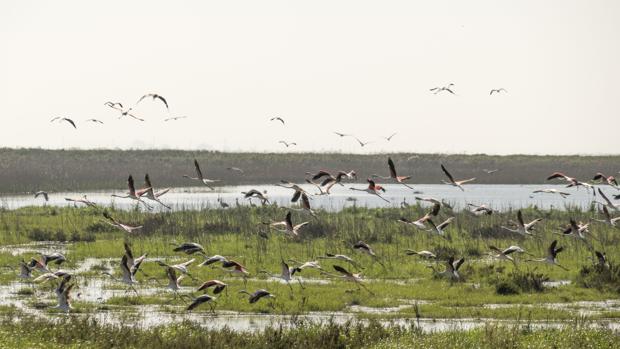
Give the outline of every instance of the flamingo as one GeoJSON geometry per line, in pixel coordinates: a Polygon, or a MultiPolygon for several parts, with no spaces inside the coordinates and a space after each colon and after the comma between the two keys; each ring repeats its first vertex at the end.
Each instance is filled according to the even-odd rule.
{"type": "Polygon", "coordinates": [[[493,251],[497,253],[498,254],[491,254],[492,257],[496,259],[504,260],[508,260],[515,264],[517,264],[516,263],[515,259],[509,254],[518,253],[525,253],[525,249],[524,251],[521,247],[514,245],[502,250],[492,245],[488,247],[493,251]]]}
{"type": "Polygon", "coordinates": [[[507,92],[507,90],[503,88],[498,88],[500,89],[491,89],[489,95],[492,95],[494,93],[500,94],[500,92],[508,93],[507,92]]]}
{"type": "Polygon", "coordinates": [[[406,249],[405,252],[408,255],[416,255],[426,259],[436,259],[437,257],[435,254],[429,251],[425,250],[417,251],[409,249],[406,249]]]}
{"type": "Polygon", "coordinates": [[[209,189],[213,190],[215,189],[208,184],[211,183],[218,182],[221,180],[209,179],[204,177],[200,168],[198,161],[194,158],[194,164],[197,177],[191,177],[187,175],[183,175],[184,178],[201,181],[204,185],[206,185],[209,189]]]}
{"type": "Polygon", "coordinates": [[[455,94],[452,89],[452,88],[454,85],[455,84],[451,83],[446,86],[440,87],[435,87],[430,89],[430,91],[434,91],[434,94],[437,94],[443,91],[446,91],[452,94],[455,94]]]}
{"type": "Polygon", "coordinates": [[[227,170],[235,172],[240,172],[238,173],[244,174],[244,170],[240,168],[236,167],[228,167],[227,170]]]}
{"type": "Polygon", "coordinates": [[[214,280],[209,280],[203,283],[197,290],[198,291],[202,291],[206,292],[209,288],[213,287],[213,294],[218,294],[225,290],[228,285],[219,280],[213,279],[214,280]]]}
{"type": "Polygon", "coordinates": [[[435,203],[430,211],[420,218],[418,220],[414,221],[408,220],[407,218],[401,217],[398,221],[405,224],[410,225],[412,225],[419,229],[426,229],[426,227],[425,223],[430,220],[433,216],[437,216],[439,212],[440,208],[439,204],[435,203]]]}
{"type": "Polygon", "coordinates": [[[171,117],[164,119],[164,122],[173,121],[175,121],[183,119],[188,118],[187,116],[177,116],[175,117],[171,117]]]}
{"type": "Polygon", "coordinates": [[[325,256],[320,256],[317,258],[322,259],[330,259],[341,260],[349,263],[356,268],[360,269],[360,265],[351,258],[345,255],[341,254],[336,254],[326,253],[325,256]]]}
{"type": "Polygon", "coordinates": [[[411,176],[398,176],[395,167],[393,160],[389,156],[388,158],[388,164],[390,173],[389,177],[380,176],[375,174],[372,175],[372,177],[377,177],[383,179],[392,179],[401,184],[411,189],[413,189],[412,187],[405,183],[403,182],[411,178],[411,176]]]}
{"type": "Polygon", "coordinates": [[[396,132],[392,134],[388,137],[382,137],[385,139],[389,142],[397,133],[396,132]]]}
{"type": "Polygon", "coordinates": [[[517,233],[524,236],[533,235],[531,231],[536,224],[541,221],[542,221],[542,218],[538,218],[526,224],[524,221],[521,210],[518,210],[517,215],[517,224],[516,229],[512,229],[504,226],[501,226],[502,228],[511,232],[517,233]]]}
{"type": "Polygon", "coordinates": [[[266,191],[262,193],[259,191],[255,189],[251,189],[251,190],[247,192],[243,192],[240,194],[244,194],[244,198],[249,199],[253,197],[257,198],[261,201],[262,205],[269,204],[270,202],[266,195],[266,191]]]}
{"type": "Polygon", "coordinates": [[[470,211],[469,212],[477,216],[486,215],[492,215],[492,213],[496,210],[494,210],[486,205],[482,204],[483,205],[476,205],[469,203],[466,204],[471,207],[472,207],[470,211]]]}
{"type": "Polygon", "coordinates": [[[448,171],[442,163],[441,167],[444,173],[448,178],[449,182],[445,181],[441,181],[445,184],[448,184],[457,187],[463,191],[465,191],[462,185],[473,181],[477,178],[473,178],[455,181],[453,177],[448,171]]]}
{"type": "Polygon", "coordinates": [[[620,207],[620,205],[616,204],[613,203],[604,193],[600,188],[598,188],[598,192],[605,202],[606,203],[597,202],[600,204],[604,206],[604,207],[608,207],[613,210],[618,211],[620,207]]]}
{"type": "MultiPolygon", "coordinates": [[[[301,271],[301,269],[298,270],[295,266],[291,268],[284,260],[281,260],[281,271],[280,275],[275,275],[265,270],[261,270],[260,273],[264,273],[273,278],[277,278],[283,280],[289,287],[292,293],[294,291],[290,283],[293,279],[293,274],[296,272],[301,271]]],[[[304,288],[303,283],[302,285],[301,280],[297,279],[303,289],[304,288]]]]}
{"type": "Polygon", "coordinates": [[[529,261],[545,263],[557,266],[567,271],[569,270],[557,263],[557,254],[561,252],[565,248],[561,247],[557,247],[556,249],[557,244],[557,240],[554,240],[550,245],[548,249],[548,253],[545,257],[537,259],[531,259],[526,261],[529,261]]]}
{"type": "Polygon", "coordinates": [[[226,257],[219,255],[216,255],[212,256],[207,256],[205,261],[198,266],[206,266],[219,262],[225,263],[223,262],[228,262],[228,260],[226,257]]]}
{"type": "Polygon", "coordinates": [[[72,202],[74,203],[74,207],[77,203],[81,203],[86,205],[90,207],[95,207],[96,209],[97,205],[95,203],[89,200],[88,200],[86,195],[82,195],[84,196],[80,199],[70,198],[65,198],[66,201],[72,202]]]}
{"type": "Polygon", "coordinates": [[[43,274],[34,279],[33,282],[41,282],[43,283],[47,281],[58,279],[58,278],[70,276],[71,274],[65,271],[59,270],[55,272],[51,272],[43,274]]]}
{"type": "Polygon", "coordinates": [[[141,197],[149,188],[140,189],[139,191],[135,191],[134,180],[132,176],[133,175],[129,175],[127,182],[129,191],[126,195],[120,195],[114,194],[110,195],[113,197],[122,198],[129,198],[138,202],[142,204],[149,210],[153,208],[145,202],[141,197]]]}
{"type": "Polygon", "coordinates": [[[77,129],[76,124],[72,119],[65,117],[56,117],[51,120],[52,122],[58,120],[58,122],[64,122],[68,123],[74,127],[74,129],[77,129]]]}
{"type": "Polygon", "coordinates": [[[126,243],[124,244],[125,252],[122,258],[120,265],[122,276],[120,279],[116,279],[113,275],[107,272],[103,272],[104,275],[108,275],[113,279],[126,284],[129,286],[126,292],[132,289],[138,296],[138,293],[134,286],[139,283],[135,280],[135,276],[139,269],[142,263],[146,259],[147,254],[145,254],[136,259],[133,258],[133,254],[129,245],[126,243]]]}
{"type": "Polygon", "coordinates": [[[578,223],[573,219],[571,217],[569,226],[562,231],[561,235],[566,236],[571,236],[577,238],[581,240],[587,244],[590,245],[589,241],[586,238],[586,233],[589,233],[589,224],[578,223]]]}
{"type": "Polygon", "coordinates": [[[33,268],[22,259],[19,264],[20,268],[20,273],[18,276],[21,278],[27,279],[32,278],[32,274],[33,268]]]}
{"type": "Polygon", "coordinates": [[[353,273],[348,271],[344,268],[338,265],[333,265],[333,268],[341,275],[335,275],[325,272],[321,273],[329,276],[342,278],[343,280],[355,283],[359,290],[363,287],[363,288],[372,295],[375,294],[369,290],[364,284],[362,284],[363,279],[361,273],[353,273]]]}
{"type": "Polygon", "coordinates": [[[131,234],[132,233],[137,230],[143,229],[143,225],[137,226],[132,226],[127,224],[121,223],[111,216],[108,212],[104,211],[103,215],[108,221],[105,222],[108,223],[108,224],[124,231],[131,234]]]}
{"type": "Polygon", "coordinates": [[[300,273],[302,270],[307,269],[312,269],[323,270],[318,261],[310,261],[302,263],[292,259],[288,260],[299,265],[293,269],[291,273],[293,275],[296,273],[300,273]]]}
{"type": "Polygon", "coordinates": [[[277,142],[286,146],[286,148],[287,148],[291,146],[295,146],[298,144],[295,142],[289,142],[282,140],[281,140],[277,142]]]}
{"type": "Polygon", "coordinates": [[[294,191],[293,197],[291,198],[291,202],[297,202],[303,193],[304,194],[308,194],[305,190],[298,185],[294,183],[283,180],[281,180],[281,183],[275,185],[285,188],[289,189],[293,189],[294,191]]]}
{"type": "Polygon", "coordinates": [[[436,224],[430,219],[427,220],[433,229],[426,230],[430,232],[435,232],[441,236],[445,235],[444,234],[444,229],[446,229],[451,223],[451,222],[455,220],[455,217],[450,217],[438,225],[434,225],[436,224]]]}
{"type": "Polygon", "coordinates": [[[304,226],[310,223],[308,222],[303,222],[299,224],[295,225],[292,224],[291,214],[290,210],[286,216],[284,221],[271,223],[270,226],[271,227],[281,232],[284,232],[290,235],[295,237],[299,236],[299,230],[304,226]],[[284,225],[286,229],[280,229],[276,228],[276,227],[284,225]]]}
{"type": "Polygon", "coordinates": [[[68,312],[72,309],[71,302],[71,297],[70,293],[75,284],[69,284],[71,277],[69,274],[68,276],[64,277],[62,281],[58,284],[60,285],[54,290],[57,296],[58,304],[56,308],[62,310],[60,311],[68,312]]]}
{"type": "Polygon", "coordinates": [[[434,273],[440,276],[446,277],[452,280],[458,281],[462,279],[458,271],[461,266],[465,261],[464,257],[459,259],[455,261],[452,255],[446,262],[446,268],[443,272],[439,272],[435,270],[434,266],[430,265],[428,267],[432,269],[434,273]]]}
{"type": "Polygon", "coordinates": [[[145,121],[145,120],[131,113],[133,109],[130,107],[126,109],[125,109],[121,103],[117,102],[113,103],[114,102],[107,102],[103,104],[105,105],[120,112],[120,114],[119,118],[121,118],[124,116],[129,116],[139,121],[145,121]]]}
{"type": "Polygon", "coordinates": [[[492,174],[499,171],[499,169],[491,169],[493,170],[487,169],[483,169],[482,171],[486,173],[487,174],[492,174]]]}
{"type": "Polygon", "coordinates": [[[140,192],[142,192],[142,196],[144,196],[149,199],[149,200],[154,201],[167,208],[167,209],[171,209],[171,207],[163,203],[159,198],[169,192],[170,188],[166,188],[162,190],[155,192],[151,183],[151,182],[150,178],[148,174],[145,174],[145,181],[146,187],[145,189],[140,192]]]}
{"type": "Polygon", "coordinates": [[[417,201],[423,201],[428,202],[434,204],[438,204],[442,206],[444,206],[449,209],[452,210],[452,206],[446,201],[442,199],[442,200],[437,199],[432,197],[422,197],[416,196],[415,199],[417,201]]]}
{"type": "Polygon", "coordinates": [[[170,267],[166,267],[166,274],[168,279],[168,283],[167,288],[171,290],[174,294],[176,299],[177,297],[181,297],[186,296],[178,293],[181,287],[180,286],[180,281],[183,279],[184,275],[177,276],[175,268],[170,267]]]}
{"type": "Polygon", "coordinates": [[[368,179],[367,178],[367,181],[369,184],[367,188],[365,189],[348,188],[351,190],[366,192],[370,194],[374,195],[389,203],[390,201],[386,199],[382,196],[379,193],[379,191],[385,192],[385,190],[382,186],[375,184],[374,180],[368,179]]]}
{"type": "Polygon", "coordinates": [[[204,255],[204,250],[203,246],[197,243],[191,242],[186,242],[181,244],[173,249],[174,252],[183,252],[186,254],[190,255],[198,252],[199,253],[204,255]]]}
{"type": "Polygon", "coordinates": [[[353,135],[347,134],[346,134],[338,132],[332,132],[335,134],[341,137],[344,137],[351,136],[353,135]]]}
{"type": "Polygon", "coordinates": [[[351,136],[361,145],[359,146],[363,147],[371,143],[373,142],[371,141],[364,142],[362,141],[358,138],[354,136],[351,136]]]}
{"type": "Polygon", "coordinates": [[[47,202],[49,201],[49,197],[47,192],[43,191],[38,191],[34,193],[34,197],[35,199],[40,196],[42,196],[45,200],[47,202]]]}
{"type": "Polygon", "coordinates": [[[595,219],[596,221],[605,223],[610,226],[615,227],[617,221],[620,221],[620,216],[618,217],[612,218],[606,206],[603,206],[603,208],[604,220],[595,219]]]}
{"type": "Polygon", "coordinates": [[[556,194],[560,195],[562,198],[566,198],[567,196],[572,195],[569,193],[560,191],[556,189],[539,189],[541,190],[536,190],[532,192],[535,193],[539,193],[556,194]]]}
{"type": "Polygon", "coordinates": [[[168,268],[172,268],[188,276],[193,279],[193,278],[189,272],[188,268],[195,260],[196,259],[193,259],[180,263],[172,265],[169,265],[161,261],[157,261],[158,265],[168,268]]]}
{"type": "Polygon", "coordinates": [[[143,100],[147,98],[150,98],[155,101],[156,100],[158,100],[162,102],[165,106],[168,111],[169,111],[169,107],[167,102],[165,98],[163,96],[153,93],[149,93],[144,95],[136,102],[136,105],[140,103],[143,100]]]}
{"type": "Polygon", "coordinates": [[[594,176],[593,181],[598,181],[606,183],[611,186],[615,188],[620,190],[620,188],[617,181],[614,176],[607,176],[600,172],[599,172],[594,176]]]}
{"type": "Polygon", "coordinates": [[[92,118],[90,119],[85,120],[85,122],[89,122],[101,124],[104,124],[104,122],[100,120],[92,118]]]}
{"type": "Polygon", "coordinates": [[[241,264],[233,260],[227,260],[222,262],[222,264],[221,269],[229,273],[239,275],[243,278],[244,284],[245,285],[247,285],[247,277],[249,273],[245,267],[241,264]]]}
{"type": "Polygon", "coordinates": [[[592,185],[580,181],[573,177],[570,177],[560,172],[554,172],[549,177],[548,175],[547,180],[557,179],[561,179],[569,183],[566,187],[576,187],[583,186],[587,188],[588,189],[593,189],[592,185]]]}
{"type": "Polygon", "coordinates": [[[251,294],[245,290],[238,291],[240,292],[238,293],[243,293],[249,295],[249,303],[252,304],[258,302],[260,299],[265,298],[275,298],[275,295],[271,294],[271,293],[264,289],[260,289],[251,294]]]}
{"type": "Polygon", "coordinates": [[[190,311],[194,309],[200,305],[204,303],[208,303],[209,304],[211,308],[211,312],[215,313],[214,312],[214,308],[212,303],[215,302],[216,298],[211,296],[207,294],[204,294],[194,299],[192,303],[188,306],[187,311],[190,311]]]}
{"type": "Polygon", "coordinates": [[[280,121],[284,127],[285,123],[285,122],[283,118],[279,117],[274,117],[270,118],[270,121],[280,121]]]}

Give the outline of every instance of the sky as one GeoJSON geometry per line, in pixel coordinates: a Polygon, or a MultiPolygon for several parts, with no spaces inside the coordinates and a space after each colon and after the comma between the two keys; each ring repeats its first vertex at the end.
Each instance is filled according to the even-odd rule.
{"type": "Polygon", "coordinates": [[[0,147],[81,148],[162,148],[231,151],[298,151],[374,153],[414,152],[433,153],[541,154],[620,154],[620,88],[620,1],[578,1],[554,0],[484,1],[254,1],[7,1],[0,3],[0,95],[2,105],[0,147]],[[134,106],[134,112],[146,120],[118,119],[119,113],[103,105],[107,100],[134,106]],[[134,105],[146,92],[164,95],[170,106],[169,112],[157,101],[146,100],[134,105]],[[435,95],[428,89],[453,83],[455,95],[444,92],[435,95]],[[353,134],[370,144],[362,148],[353,138],[335,136],[334,131],[353,134]],[[77,130],[66,123],[50,123],[57,116],[75,119],[77,130]],[[509,92],[490,96],[489,90],[502,87],[509,92]],[[285,119],[286,125],[268,120],[276,115],[285,119]],[[103,125],[84,122],[91,117],[104,121],[103,125]],[[188,116],[176,121],[162,121],[170,116],[188,116]],[[280,141],[297,142],[288,149],[280,141]],[[381,138],[398,132],[389,142],[381,138]]]}

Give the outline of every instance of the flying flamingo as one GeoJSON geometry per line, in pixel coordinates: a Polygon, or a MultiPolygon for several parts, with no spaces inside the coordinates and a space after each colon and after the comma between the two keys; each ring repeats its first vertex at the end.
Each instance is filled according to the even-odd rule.
{"type": "Polygon", "coordinates": [[[218,182],[221,180],[209,179],[204,177],[200,168],[198,161],[194,158],[194,164],[197,177],[191,177],[187,175],[183,175],[184,178],[201,181],[204,185],[206,185],[209,189],[213,190],[215,189],[208,184],[211,183],[218,182]]]}
{"type": "Polygon", "coordinates": [[[398,221],[402,223],[404,223],[408,225],[412,225],[419,229],[426,229],[426,227],[425,223],[430,220],[433,216],[437,216],[440,210],[440,205],[436,203],[435,203],[430,211],[423,216],[417,220],[415,221],[408,220],[407,218],[401,217],[398,221]]]}
{"type": "Polygon", "coordinates": [[[558,266],[559,267],[567,271],[569,270],[557,263],[557,254],[561,252],[565,248],[561,247],[557,247],[556,249],[557,244],[557,240],[554,240],[550,245],[548,249],[548,255],[542,258],[527,260],[528,261],[538,262],[545,263],[558,266]]]}
{"type": "Polygon", "coordinates": [[[108,212],[104,211],[103,216],[107,219],[106,223],[117,228],[122,230],[130,234],[137,230],[141,230],[143,226],[133,226],[122,223],[121,223],[111,216],[108,212]]]}
{"type": "Polygon", "coordinates": [[[138,202],[142,204],[149,210],[153,208],[145,202],[141,197],[149,188],[140,189],[139,191],[135,191],[134,180],[132,176],[133,175],[129,175],[127,182],[129,191],[126,195],[121,195],[113,194],[110,196],[121,198],[129,198],[138,202]]]}
{"type": "Polygon", "coordinates": [[[169,192],[170,188],[168,188],[155,192],[151,183],[150,177],[147,173],[145,176],[145,182],[146,186],[145,191],[143,189],[142,193],[142,195],[150,200],[157,202],[168,209],[172,208],[164,203],[158,198],[169,192]]]}
{"type": "Polygon", "coordinates": [[[299,236],[299,230],[304,226],[310,223],[308,222],[303,222],[299,224],[295,225],[292,224],[291,214],[290,210],[286,216],[284,221],[271,223],[270,226],[271,227],[281,232],[284,232],[290,235],[295,237],[299,236]],[[285,229],[282,229],[276,228],[280,226],[285,226],[285,229]]]}
{"type": "Polygon", "coordinates": [[[113,279],[126,284],[129,286],[126,292],[132,289],[138,296],[138,293],[134,286],[139,283],[135,280],[135,276],[139,269],[142,263],[146,259],[147,254],[145,254],[136,259],[133,258],[133,254],[129,246],[126,242],[124,245],[125,253],[122,258],[120,265],[122,276],[120,279],[115,278],[113,275],[107,272],[103,272],[104,275],[108,275],[113,279]]]}
{"type": "Polygon", "coordinates": [[[477,178],[473,178],[455,181],[453,177],[448,171],[442,163],[441,167],[444,173],[448,178],[449,182],[445,181],[441,181],[445,184],[448,184],[459,188],[463,191],[465,191],[462,185],[473,181],[477,178]]]}
{"type": "Polygon", "coordinates": [[[390,201],[386,199],[378,193],[381,191],[385,193],[385,189],[381,186],[376,184],[373,180],[369,179],[366,179],[369,184],[367,188],[366,189],[348,188],[351,190],[366,192],[370,194],[378,196],[380,198],[385,201],[389,203],[390,201]]]}
{"type": "Polygon", "coordinates": [[[123,117],[124,116],[129,116],[137,120],[141,121],[145,121],[145,120],[131,113],[133,109],[130,107],[126,109],[125,109],[121,103],[117,102],[107,102],[103,104],[105,105],[120,112],[120,114],[119,119],[123,117]]]}
{"type": "Polygon", "coordinates": [[[375,174],[372,175],[372,177],[377,177],[383,179],[392,179],[401,184],[411,189],[413,189],[412,187],[405,183],[403,182],[411,178],[411,176],[398,176],[395,167],[393,160],[389,156],[388,158],[388,164],[390,173],[389,177],[380,176],[375,174]]]}
{"type": "Polygon", "coordinates": [[[258,302],[260,299],[265,298],[275,298],[275,296],[266,290],[264,289],[260,289],[251,294],[245,290],[242,290],[238,292],[240,293],[244,293],[248,295],[249,295],[249,303],[252,304],[258,302]]]}
{"type": "Polygon", "coordinates": [[[344,268],[338,265],[333,265],[333,268],[341,275],[336,275],[325,272],[321,273],[329,276],[342,278],[344,280],[355,283],[358,288],[359,289],[363,288],[372,295],[375,294],[369,290],[362,282],[363,281],[361,273],[352,273],[348,271],[344,268]]]}
{"type": "Polygon", "coordinates": [[[542,218],[538,218],[526,224],[524,221],[521,210],[518,210],[517,215],[517,220],[516,229],[512,229],[504,226],[502,226],[502,228],[511,232],[514,232],[524,236],[529,236],[533,235],[530,231],[532,230],[533,226],[542,220],[542,218]]]}
{"type": "Polygon", "coordinates": [[[502,250],[492,245],[488,247],[493,251],[497,253],[498,254],[491,254],[492,257],[496,259],[504,260],[508,260],[515,264],[517,264],[516,263],[515,259],[509,254],[518,253],[525,253],[525,250],[518,246],[511,246],[503,250],[502,250]]]}
{"type": "Polygon", "coordinates": [[[71,304],[71,297],[70,293],[75,284],[69,284],[71,279],[71,275],[67,275],[69,276],[64,277],[57,288],[54,290],[57,296],[58,304],[56,307],[58,309],[65,312],[69,312],[72,307],[71,304]]]}

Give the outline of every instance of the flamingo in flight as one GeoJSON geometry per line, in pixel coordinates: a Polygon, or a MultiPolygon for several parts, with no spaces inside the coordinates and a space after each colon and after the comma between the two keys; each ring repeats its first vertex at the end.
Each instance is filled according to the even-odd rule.
{"type": "Polygon", "coordinates": [[[170,188],[166,188],[159,191],[155,192],[149,176],[147,173],[145,176],[145,181],[146,187],[143,192],[142,190],[142,195],[152,201],[154,201],[158,203],[168,209],[171,209],[171,207],[163,203],[159,198],[169,192],[170,188]]]}
{"type": "Polygon", "coordinates": [[[284,221],[271,223],[269,226],[281,232],[284,232],[290,235],[295,237],[299,236],[299,230],[310,222],[303,222],[296,225],[292,225],[291,212],[289,211],[286,216],[284,221]],[[285,226],[285,229],[276,228],[280,226],[285,226]]]}
{"type": "Polygon", "coordinates": [[[473,181],[477,178],[473,178],[461,180],[455,180],[452,175],[448,171],[443,164],[441,164],[441,168],[444,173],[448,178],[449,182],[445,181],[441,181],[445,184],[448,184],[457,187],[463,191],[465,191],[462,185],[473,181]]]}
{"type": "MultiPolygon", "coordinates": [[[[294,291],[290,283],[293,279],[293,274],[296,272],[301,271],[301,269],[298,270],[295,266],[291,268],[284,260],[281,260],[281,275],[276,275],[264,270],[261,270],[260,273],[264,273],[273,278],[277,278],[283,280],[289,287],[292,293],[294,291]]],[[[303,289],[304,288],[303,283],[302,285],[301,280],[297,279],[303,289]]]]}
{"type": "Polygon", "coordinates": [[[129,175],[127,182],[128,187],[128,191],[127,195],[122,195],[112,194],[111,196],[119,198],[129,198],[138,202],[144,205],[149,211],[152,207],[142,200],[141,196],[145,194],[150,188],[146,188],[136,191],[132,175],[129,175]]]}
{"type": "Polygon", "coordinates": [[[338,277],[346,281],[355,283],[358,288],[359,289],[363,288],[372,295],[375,294],[369,290],[364,284],[362,284],[363,279],[361,273],[354,273],[350,272],[345,268],[338,265],[333,265],[333,268],[341,275],[336,275],[328,273],[323,271],[322,274],[334,277],[338,277]]]}
{"type": "Polygon", "coordinates": [[[606,183],[616,189],[620,190],[620,188],[616,179],[614,176],[607,176],[602,173],[598,172],[593,178],[593,181],[598,181],[606,183]]]}
{"type": "Polygon", "coordinates": [[[249,303],[252,304],[258,302],[260,299],[265,298],[275,298],[275,295],[271,294],[271,293],[264,289],[260,289],[251,294],[245,290],[238,291],[240,292],[238,293],[243,293],[249,295],[249,303]]]}
{"type": "Polygon", "coordinates": [[[201,182],[210,189],[213,190],[215,189],[208,184],[211,183],[218,182],[221,180],[209,179],[204,177],[199,165],[198,161],[194,158],[194,164],[197,177],[191,177],[187,175],[183,175],[184,178],[192,179],[193,180],[197,180],[201,182]]]}
{"type": "Polygon", "coordinates": [[[529,236],[533,235],[530,231],[532,230],[534,225],[543,220],[541,219],[543,218],[538,218],[526,224],[524,221],[523,216],[521,210],[518,210],[517,215],[517,220],[516,229],[512,229],[504,226],[502,226],[502,228],[511,232],[517,233],[524,236],[529,236]]]}
{"type": "Polygon", "coordinates": [[[116,279],[113,275],[107,272],[103,272],[104,275],[108,275],[115,280],[126,284],[130,287],[126,291],[133,290],[137,296],[138,293],[134,286],[139,283],[135,280],[135,276],[139,269],[142,263],[148,255],[145,254],[136,259],[134,259],[132,251],[129,245],[126,243],[124,244],[125,252],[122,258],[120,265],[122,276],[120,279],[116,279]]]}
{"type": "Polygon", "coordinates": [[[198,291],[202,291],[207,292],[208,288],[213,288],[213,294],[218,294],[225,290],[228,285],[225,283],[219,280],[213,279],[214,280],[209,280],[201,284],[201,286],[196,290],[198,291]]]}
{"type": "Polygon", "coordinates": [[[282,140],[281,140],[277,143],[280,143],[286,146],[286,148],[287,148],[291,146],[295,146],[298,144],[294,142],[289,142],[282,140]]]}
{"type": "Polygon", "coordinates": [[[569,193],[560,191],[556,189],[539,189],[541,190],[536,190],[532,192],[535,193],[540,193],[553,194],[557,194],[561,196],[562,198],[566,198],[567,196],[572,195],[569,193]]]}
{"type": "Polygon", "coordinates": [[[156,100],[158,100],[162,102],[165,106],[168,111],[169,111],[169,106],[165,98],[162,96],[158,94],[153,93],[149,93],[142,96],[136,103],[136,105],[140,103],[141,101],[145,99],[150,98],[155,101],[156,100]]]}
{"type": "Polygon", "coordinates": [[[405,254],[410,255],[416,255],[426,259],[436,259],[437,257],[435,254],[429,251],[425,250],[417,251],[409,249],[405,249],[405,254]]]}
{"type": "Polygon", "coordinates": [[[379,192],[385,192],[385,189],[381,186],[377,184],[372,180],[370,179],[366,179],[369,184],[367,188],[365,189],[349,188],[351,190],[366,192],[372,195],[374,195],[389,203],[390,201],[384,198],[379,192]]]}
{"type": "Polygon", "coordinates": [[[557,240],[554,240],[550,245],[548,248],[548,252],[546,256],[542,258],[536,259],[531,259],[526,261],[539,262],[557,266],[567,271],[569,270],[557,262],[557,254],[563,251],[565,249],[562,247],[557,247],[557,240]]]}
{"type": "Polygon", "coordinates": [[[255,189],[251,189],[251,190],[247,192],[243,192],[240,194],[244,194],[244,198],[246,199],[250,199],[254,197],[258,198],[261,201],[262,205],[269,204],[269,200],[266,195],[265,196],[266,191],[263,193],[255,189]]]}
{"type": "Polygon", "coordinates": [[[283,118],[279,117],[274,117],[270,118],[270,121],[277,121],[281,122],[284,127],[285,123],[285,122],[283,118]]]}
{"type": "Polygon", "coordinates": [[[440,87],[435,87],[430,89],[431,92],[434,92],[434,94],[437,94],[443,91],[446,91],[454,95],[455,94],[452,89],[452,88],[454,85],[455,84],[451,83],[446,86],[440,87]]]}
{"type": "Polygon", "coordinates": [[[554,172],[549,177],[548,175],[547,180],[557,179],[561,179],[569,183],[566,187],[576,187],[583,186],[589,189],[593,189],[592,185],[580,181],[573,177],[570,177],[560,172],[554,172]]]}
{"type": "Polygon", "coordinates": [[[71,279],[71,275],[66,275],[63,279],[59,284],[59,286],[54,290],[57,296],[58,304],[56,307],[58,309],[65,312],[69,312],[72,307],[71,304],[71,294],[70,296],[71,291],[76,284],[69,284],[71,279]]]}
{"type": "Polygon", "coordinates": [[[620,216],[618,217],[612,218],[606,206],[603,206],[603,211],[602,209],[604,216],[604,220],[595,219],[596,221],[605,223],[610,226],[615,227],[617,221],[620,221],[620,216]]]}
{"type": "Polygon", "coordinates": [[[458,271],[462,264],[464,263],[465,259],[464,257],[459,259],[455,261],[454,257],[452,255],[446,262],[446,268],[443,272],[439,272],[435,270],[434,266],[431,265],[427,266],[432,269],[437,275],[449,278],[449,279],[458,281],[462,279],[458,271]]]}
{"type": "Polygon", "coordinates": [[[416,221],[412,221],[406,218],[402,217],[398,220],[399,222],[404,223],[408,225],[412,225],[419,229],[426,229],[426,227],[425,223],[430,220],[433,216],[437,216],[440,210],[440,204],[435,203],[430,211],[416,221]]]}
{"type": "Polygon", "coordinates": [[[395,165],[391,157],[388,157],[388,164],[390,173],[389,177],[380,176],[380,175],[373,174],[372,177],[377,178],[377,177],[383,179],[392,179],[396,181],[398,183],[402,184],[408,188],[412,189],[414,189],[403,181],[407,180],[411,178],[411,176],[398,176],[395,167],[395,165]]]}
{"type": "Polygon", "coordinates": [[[613,203],[604,193],[600,188],[598,188],[598,192],[605,202],[605,203],[598,202],[598,203],[611,209],[618,212],[620,205],[616,204],[613,203]]]}
{"type": "Polygon", "coordinates": [[[114,218],[106,211],[103,211],[103,216],[107,219],[106,223],[117,228],[122,230],[130,234],[137,230],[139,230],[143,228],[143,226],[133,226],[119,222],[114,218]]]}
{"type": "Polygon", "coordinates": [[[214,310],[213,301],[214,303],[216,298],[211,296],[207,294],[204,294],[194,299],[192,303],[187,307],[187,311],[190,311],[202,304],[207,303],[209,304],[211,308],[211,312],[215,313],[214,312],[214,310]]]}
{"type": "Polygon", "coordinates": [[[130,107],[126,109],[124,108],[122,103],[116,102],[111,102],[107,101],[109,102],[104,103],[104,105],[116,110],[120,112],[120,114],[119,119],[123,117],[124,116],[129,116],[139,121],[145,121],[145,120],[133,114],[132,111],[133,109],[130,107]]]}
{"type": "Polygon", "coordinates": [[[34,193],[34,197],[35,199],[40,196],[42,196],[45,200],[46,202],[49,201],[49,196],[47,192],[43,191],[38,191],[34,193]]]}
{"type": "Polygon", "coordinates": [[[514,245],[502,250],[492,245],[488,247],[493,251],[497,253],[498,254],[491,254],[492,257],[496,259],[504,260],[508,260],[515,264],[517,264],[516,263],[515,259],[509,254],[518,253],[525,253],[525,249],[524,251],[521,247],[514,245]]]}
{"type": "Polygon", "coordinates": [[[73,202],[75,206],[77,203],[81,203],[86,205],[90,207],[97,207],[97,205],[93,202],[89,200],[88,200],[86,195],[82,195],[84,196],[80,199],[70,198],[65,198],[66,201],[73,202]]]}
{"type": "Polygon", "coordinates": [[[503,88],[498,88],[500,89],[491,89],[489,95],[493,95],[493,93],[500,94],[500,92],[508,93],[507,92],[507,90],[503,88]]]}

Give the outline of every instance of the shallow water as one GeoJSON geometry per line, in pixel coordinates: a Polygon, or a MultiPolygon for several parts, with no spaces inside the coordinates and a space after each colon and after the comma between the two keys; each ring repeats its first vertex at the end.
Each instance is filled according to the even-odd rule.
{"type": "MultiPolygon", "coordinates": [[[[591,192],[584,189],[566,188],[562,185],[465,185],[465,192],[448,185],[415,185],[415,191],[402,185],[392,184],[385,184],[386,192],[383,196],[391,202],[389,204],[374,196],[363,192],[350,190],[349,187],[364,189],[367,185],[363,183],[348,183],[344,186],[334,186],[331,195],[311,196],[311,206],[329,211],[337,211],[345,207],[355,205],[365,207],[401,206],[404,200],[407,204],[415,204],[414,196],[429,196],[445,200],[457,208],[464,208],[468,203],[489,205],[498,210],[516,209],[535,205],[541,209],[575,207],[588,208],[593,199],[591,192]],[[553,188],[572,194],[565,199],[555,194],[533,194],[534,189],[553,188]]],[[[244,199],[241,193],[252,189],[265,190],[270,200],[281,206],[291,206],[292,190],[272,185],[256,185],[254,186],[231,186],[219,187],[212,191],[205,187],[174,188],[168,193],[161,197],[162,201],[176,210],[208,208],[220,208],[219,199],[231,206],[238,205],[260,204],[257,200],[249,201],[244,199]]],[[[11,209],[34,205],[71,206],[64,198],[78,198],[86,194],[91,201],[104,206],[112,205],[121,209],[130,209],[135,207],[136,203],[130,199],[112,198],[111,194],[124,195],[123,191],[94,191],[85,193],[73,192],[50,193],[50,201],[46,203],[42,198],[35,199],[30,195],[12,195],[0,197],[0,207],[11,209]]],[[[317,189],[313,185],[300,185],[310,193],[316,193],[317,189]]],[[[146,200],[156,210],[167,210],[157,203],[146,200]]],[[[612,189],[602,188],[610,196],[612,189]]]]}

